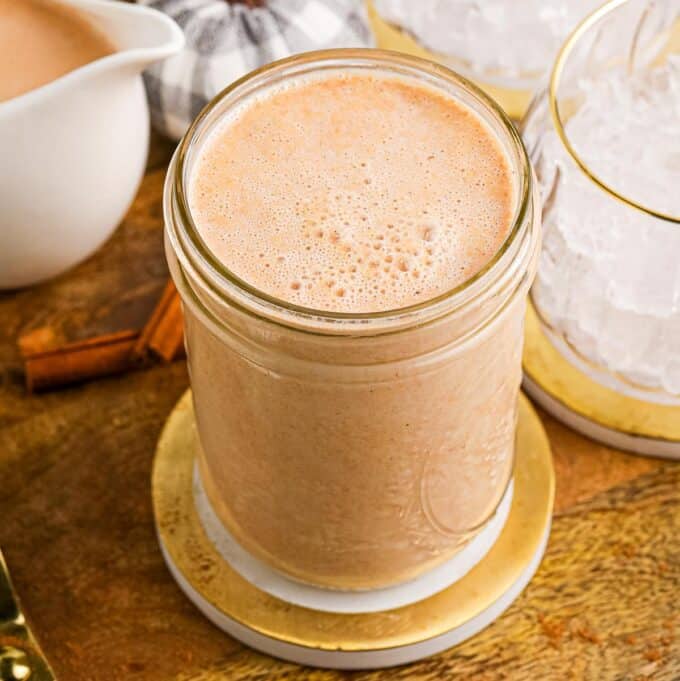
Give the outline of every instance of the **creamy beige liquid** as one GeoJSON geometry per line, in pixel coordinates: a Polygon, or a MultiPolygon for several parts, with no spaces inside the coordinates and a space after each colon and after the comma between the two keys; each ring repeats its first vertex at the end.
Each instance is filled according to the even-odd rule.
{"type": "Polygon", "coordinates": [[[105,36],[88,22],[86,18],[72,8],[51,0],[0,0],[0,101],[10,99],[46,84],[83,65],[112,53],[115,48],[105,36]]]}
{"type": "MultiPolygon", "coordinates": [[[[249,551],[296,579],[334,588],[374,588],[410,579],[452,556],[490,517],[506,489],[512,465],[525,295],[533,273],[537,239],[502,304],[503,296],[482,297],[464,313],[447,315],[433,323],[390,334],[338,337],[301,333],[242,313],[238,307],[217,305],[211,293],[198,295],[225,326],[217,333],[182,285],[190,372],[201,448],[199,464],[205,489],[221,521],[249,551]]],[[[295,84],[266,95],[219,122],[200,150],[189,177],[189,203],[198,231],[214,254],[237,276],[266,293],[311,308],[352,313],[393,309],[432,299],[460,284],[486,265],[502,245],[510,229],[517,180],[499,141],[479,116],[444,92],[395,78],[349,73],[295,84]]]]}
{"type": "Polygon", "coordinates": [[[440,92],[401,81],[357,75],[304,83],[257,102],[215,131],[200,157],[191,186],[190,205],[197,227],[210,248],[231,271],[254,287],[280,299],[314,309],[355,313],[395,309],[432,299],[467,280],[492,258],[508,234],[513,208],[513,183],[506,157],[495,137],[474,113],[440,92]]]}

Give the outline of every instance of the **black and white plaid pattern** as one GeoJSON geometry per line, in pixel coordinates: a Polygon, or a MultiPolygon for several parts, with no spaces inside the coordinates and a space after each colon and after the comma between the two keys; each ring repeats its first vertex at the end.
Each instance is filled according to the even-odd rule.
{"type": "Polygon", "coordinates": [[[167,136],[178,139],[207,102],[231,82],[253,69],[272,61],[297,53],[326,48],[373,46],[373,41],[363,0],[269,0],[261,7],[251,8],[244,4],[232,4],[224,0],[139,0],[139,2],[165,12],[176,21],[185,33],[186,46],[181,53],[149,68],[144,75],[154,126],[167,136]]]}

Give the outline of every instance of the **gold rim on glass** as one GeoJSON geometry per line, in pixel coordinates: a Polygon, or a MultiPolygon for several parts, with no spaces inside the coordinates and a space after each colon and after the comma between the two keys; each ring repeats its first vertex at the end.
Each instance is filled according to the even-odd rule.
{"type": "MultiPolygon", "coordinates": [[[[587,33],[605,17],[622,6],[632,1],[630,0],[610,0],[592,13],[577,26],[567,39],[561,48],[556,59],[550,78],[548,93],[549,104],[554,127],[564,147],[573,160],[584,174],[601,189],[612,197],[628,206],[652,217],[676,224],[680,224],[680,216],[674,216],[653,209],[637,202],[614,189],[589,168],[572,145],[565,130],[563,120],[560,114],[557,93],[565,66],[574,48],[583,36],[587,33]]],[[[639,21],[644,21],[647,12],[643,12],[639,21]]]]}
{"type": "MultiPolygon", "coordinates": [[[[205,263],[216,278],[250,295],[257,301],[269,304],[281,311],[331,322],[399,319],[454,298],[487,275],[515,242],[531,205],[532,179],[528,157],[522,140],[513,123],[498,104],[473,83],[446,67],[425,59],[387,50],[346,48],[309,52],[276,61],[252,71],[228,86],[207,104],[188,129],[177,150],[175,166],[171,183],[181,224],[192,245],[203,262],[198,264],[189,253],[184,253],[198,272],[205,263]],[[513,216],[511,229],[496,254],[480,271],[454,288],[428,300],[397,309],[363,313],[349,313],[333,312],[297,305],[263,292],[239,277],[216,258],[200,235],[192,218],[185,191],[185,180],[187,157],[210,115],[227,97],[255,79],[268,74],[282,73],[285,78],[287,68],[306,64],[329,68],[353,67],[378,68],[382,65],[387,69],[392,66],[410,69],[412,75],[420,72],[468,91],[495,117],[508,137],[514,154],[519,162],[517,205],[513,216]]],[[[223,293],[210,286],[218,296],[223,293]]]]}

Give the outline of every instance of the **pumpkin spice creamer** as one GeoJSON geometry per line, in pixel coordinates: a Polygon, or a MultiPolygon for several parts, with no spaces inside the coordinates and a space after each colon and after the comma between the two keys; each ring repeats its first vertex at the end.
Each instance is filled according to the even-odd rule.
{"type": "Polygon", "coordinates": [[[511,479],[526,294],[534,272],[539,232],[528,160],[512,125],[484,96],[446,69],[409,57],[375,51],[343,50],[303,55],[262,69],[223,92],[193,125],[171,167],[166,191],[167,255],[184,304],[189,365],[201,451],[197,455],[202,482],[221,522],[249,552],[291,577],[317,585],[345,589],[377,588],[406,581],[449,559],[491,518],[511,479]]]}
{"type": "Polygon", "coordinates": [[[115,48],[105,36],[74,8],[53,0],[0,0],[0,102],[16,97],[51,82],[77,68],[115,52],[115,48]]]}

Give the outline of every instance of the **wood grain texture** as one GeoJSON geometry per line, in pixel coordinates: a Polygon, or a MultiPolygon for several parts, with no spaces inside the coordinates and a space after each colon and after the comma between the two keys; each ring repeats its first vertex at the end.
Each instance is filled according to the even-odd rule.
{"type": "Polygon", "coordinates": [[[264,681],[408,680],[472,679],[486,681],[499,679],[680,680],[680,466],[627,455],[586,440],[543,415],[553,447],[557,474],[556,513],[548,551],[536,578],[508,612],[480,635],[453,650],[411,666],[377,672],[324,672],[282,663],[246,649],[211,626],[182,595],[165,568],[154,534],[149,487],[154,446],[168,412],[188,384],[183,362],[150,369],[40,396],[27,396],[22,385],[16,340],[20,332],[50,323],[69,340],[122,327],[141,327],[165,281],[160,205],[164,169],[171,147],[157,141],[141,191],[121,227],[98,254],[61,278],[33,289],[0,296],[0,541],[27,614],[59,679],[63,681],[264,681]]]}

